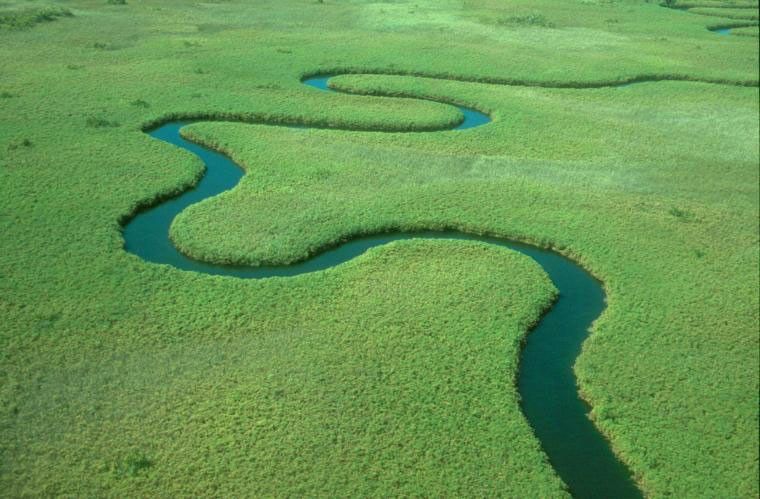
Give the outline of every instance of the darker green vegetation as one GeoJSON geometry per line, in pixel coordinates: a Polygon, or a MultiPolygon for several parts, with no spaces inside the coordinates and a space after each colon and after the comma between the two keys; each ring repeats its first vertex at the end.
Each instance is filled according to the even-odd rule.
{"type": "Polygon", "coordinates": [[[22,8],[15,10],[0,10],[0,30],[5,29],[17,30],[30,28],[39,23],[53,21],[62,17],[68,17],[73,15],[68,9],[61,7],[55,7],[49,6],[47,7],[38,7],[22,8]]]}
{"type": "Polygon", "coordinates": [[[706,27],[712,31],[726,28],[740,28],[731,32],[733,35],[744,36],[758,36],[758,4],[753,1],[709,0],[692,2],[680,0],[664,0],[661,5],[670,8],[682,10],[692,14],[720,18],[706,27]]]}
{"type": "Polygon", "coordinates": [[[18,149],[19,148],[23,147],[27,148],[33,146],[33,143],[28,138],[24,138],[24,139],[16,141],[11,142],[7,147],[9,151],[18,149]]]}
{"type": "Polygon", "coordinates": [[[94,128],[110,128],[119,127],[120,123],[98,116],[90,116],[86,118],[86,126],[94,128]]]}
{"type": "Polygon", "coordinates": [[[693,8],[688,11],[693,14],[698,14],[708,16],[720,17],[728,19],[746,20],[750,20],[758,21],[758,9],[739,9],[719,8],[721,9],[713,8],[693,8]]]}
{"type": "Polygon", "coordinates": [[[93,48],[101,50],[117,50],[117,48],[114,44],[107,42],[97,41],[92,44],[93,48]]]}
{"type": "Polygon", "coordinates": [[[555,27],[555,23],[550,22],[543,14],[535,13],[525,15],[505,17],[497,20],[497,24],[503,26],[527,26],[546,27],[551,28],[555,27]]]}
{"type": "Polygon", "coordinates": [[[143,453],[139,452],[133,452],[125,458],[114,465],[113,470],[117,477],[121,478],[126,477],[134,477],[144,472],[153,466],[154,462],[143,453]]]}
{"type": "Polygon", "coordinates": [[[681,221],[686,222],[693,221],[695,220],[695,216],[692,212],[675,207],[669,209],[668,213],[681,221]]]}

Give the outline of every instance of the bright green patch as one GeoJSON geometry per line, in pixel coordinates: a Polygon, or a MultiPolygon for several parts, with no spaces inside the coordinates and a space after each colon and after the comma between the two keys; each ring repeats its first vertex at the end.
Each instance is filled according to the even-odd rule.
{"type": "Polygon", "coordinates": [[[514,379],[522,334],[551,300],[554,289],[539,267],[527,257],[479,244],[441,241],[393,243],[330,271],[297,278],[254,283],[230,279],[201,279],[171,271],[172,288],[134,272],[127,287],[148,285],[139,316],[129,313],[107,326],[104,315],[91,312],[89,320],[64,314],[53,325],[37,333],[35,342],[52,350],[44,359],[26,358],[27,365],[8,387],[12,394],[23,388],[25,376],[36,377],[36,391],[15,399],[13,439],[4,438],[4,451],[17,473],[3,476],[3,490],[14,493],[61,493],[82,488],[90,494],[136,495],[145,492],[173,495],[304,495],[353,496],[430,493],[439,494],[518,495],[528,487],[545,497],[564,495],[518,407],[514,379]],[[61,332],[75,327],[95,331],[105,327],[118,329],[121,340],[94,335],[69,337],[61,332]],[[62,439],[61,454],[39,452],[62,439]],[[167,332],[162,324],[170,324],[183,337],[167,332]]]}
{"type": "Polygon", "coordinates": [[[500,0],[387,2],[283,1],[194,3],[175,0],[131,2],[124,8],[77,0],[65,4],[76,15],[64,21],[1,32],[0,178],[0,489],[11,495],[452,495],[560,496],[561,487],[520,413],[513,386],[520,340],[553,293],[543,274],[531,261],[501,250],[463,243],[413,242],[387,246],[331,271],[296,278],[249,282],[190,274],[145,263],[123,251],[118,222],[142,202],[190,184],[201,172],[196,158],[144,135],[142,126],[172,117],[206,116],[258,122],[193,125],[186,133],[227,149],[248,171],[238,189],[189,209],[174,224],[171,235],[189,252],[219,260],[288,262],[347,235],[390,228],[455,227],[533,240],[574,255],[605,282],[610,302],[577,363],[580,388],[595,408],[592,414],[650,495],[678,497],[756,497],[758,493],[758,52],[756,38],[717,35],[704,28],[717,20],[639,1],[500,0]],[[414,74],[463,80],[345,76],[334,85],[374,93],[431,96],[492,112],[494,123],[471,131],[403,134],[291,129],[261,123],[400,130],[441,128],[462,118],[453,107],[405,99],[329,94],[302,86],[300,77],[331,69],[414,74]],[[581,87],[667,77],[729,83],[650,82],[619,88],[554,89],[528,85],[581,87]],[[540,14],[554,27],[497,21],[540,14]]]}

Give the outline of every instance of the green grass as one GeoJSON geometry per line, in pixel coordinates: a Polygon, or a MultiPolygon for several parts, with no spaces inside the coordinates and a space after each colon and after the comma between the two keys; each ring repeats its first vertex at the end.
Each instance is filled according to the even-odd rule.
{"type": "Polygon", "coordinates": [[[299,83],[301,76],[334,70],[413,74],[467,81],[388,76],[344,76],[334,85],[370,93],[431,96],[489,111],[495,122],[472,131],[407,134],[306,130],[236,123],[194,124],[186,133],[226,150],[248,170],[239,188],[186,210],[172,227],[172,236],[185,251],[220,261],[290,262],[347,235],[391,228],[453,227],[532,240],[574,256],[604,281],[610,302],[576,365],[581,390],[595,408],[594,418],[650,496],[749,497],[758,496],[758,55],[756,39],[743,36],[718,37],[705,28],[717,20],[642,2],[492,0],[377,3],[290,1],[191,3],[177,1],[133,2],[118,8],[99,0],[66,2],[73,17],[0,33],[0,152],[0,489],[11,495],[458,495],[559,496],[563,490],[520,413],[513,384],[521,339],[554,294],[543,272],[526,257],[472,243],[398,242],[324,273],[258,282],[195,275],[145,263],[123,251],[118,222],[143,202],[192,183],[201,167],[192,156],[145,136],[142,127],[172,117],[215,116],[248,121],[362,129],[435,129],[461,121],[457,110],[427,101],[320,93],[299,83]],[[584,87],[646,78],[721,81],[730,85],[657,80],[621,88],[540,88],[554,85],[584,87]],[[498,21],[540,15],[552,26],[498,21]]]}
{"type": "Polygon", "coordinates": [[[550,27],[554,27],[554,24],[546,19],[545,15],[538,13],[529,14],[520,16],[510,16],[497,19],[496,24],[504,26],[527,26],[550,27]]]}
{"type": "Polygon", "coordinates": [[[732,29],[731,34],[738,36],[743,36],[756,37],[760,36],[760,31],[757,25],[753,27],[738,27],[732,29]]]}
{"type": "Polygon", "coordinates": [[[713,30],[724,28],[732,28],[731,35],[758,37],[758,3],[753,0],[721,0],[694,3],[690,2],[677,1],[669,2],[665,5],[688,13],[722,18],[709,24],[708,29],[713,30]]]}
{"type": "MultiPolygon", "coordinates": [[[[400,494],[519,494],[527,485],[546,497],[561,495],[561,488],[519,412],[513,383],[521,335],[552,297],[551,285],[538,266],[526,257],[479,244],[404,242],[372,252],[337,269],[290,280],[253,283],[227,279],[205,280],[172,271],[174,290],[134,272],[128,288],[151,285],[139,316],[130,313],[109,328],[121,337],[58,338],[54,331],[85,327],[99,329],[111,318],[93,311],[91,321],[66,315],[25,328],[52,352],[45,359],[59,367],[36,379],[34,393],[16,399],[15,419],[23,423],[3,445],[22,476],[13,481],[5,475],[4,491],[34,495],[47,494],[129,495],[160,490],[165,495],[250,495],[315,494],[353,496],[395,491],[400,494]],[[45,454],[41,442],[59,440],[57,455],[45,454]],[[147,316],[172,321],[173,333],[147,316]],[[476,323],[470,316],[485,311],[476,323]],[[130,346],[113,350],[122,341],[130,346]]],[[[41,376],[39,359],[23,370],[32,377],[41,376]]],[[[102,291],[113,296],[112,284],[102,291]]]]}
{"type": "Polygon", "coordinates": [[[729,19],[750,20],[758,21],[758,13],[757,9],[741,9],[719,8],[694,8],[689,9],[689,13],[698,14],[709,16],[720,17],[729,19]]]}
{"type": "Polygon", "coordinates": [[[675,7],[684,9],[699,8],[710,8],[733,9],[741,8],[746,9],[758,9],[758,4],[757,0],[677,0],[674,2],[675,7]]]}
{"type": "Polygon", "coordinates": [[[5,9],[3,4],[0,4],[0,29],[15,30],[28,29],[39,23],[53,21],[61,17],[66,17],[74,15],[68,9],[54,6],[35,6],[33,7],[22,5],[15,8],[5,9]]]}

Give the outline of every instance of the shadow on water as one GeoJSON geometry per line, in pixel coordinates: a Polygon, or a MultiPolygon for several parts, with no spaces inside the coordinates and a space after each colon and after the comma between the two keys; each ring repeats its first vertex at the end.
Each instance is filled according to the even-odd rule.
{"type": "MultiPolygon", "coordinates": [[[[170,224],[177,214],[192,204],[233,188],[243,176],[243,171],[226,156],[182,138],[179,130],[192,121],[173,121],[147,132],[153,137],[196,154],[206,164],[206,172],[196,187],[135,215],[123,229],[126,250],[149,262],[170,265],[179,269],[207,274],[245,278],[285,277],[327,269],[352,259],[370,249],[393,241],[411,239],[448,239],[478,241],[514,250],[533,258],[547,273],[560,292],[559,298],[527,337],[521,356],[518,383],[522,409],[554,468],[576,498],[639,498],[641,494],[632,481],[629,470],[614,456],[608,443],[588,418],[588,406],[579,398],[572,367],[592,323],[604,310],[605,298],[601,284],[577,264],[557,253],[533,246],[494,237],[474,235],[454,231],[380,234],[355,238],[323,251],[307,260],[292,265],[255,267],[211,264],[189,258],[178,251],[168,237],[170,224]]],[[[459,108],[474,115],[470,128],[487,123],[491,119],[476,111],[459,108]]],[[[326,76],[305,81],[310,86],[328,91],[326,76]]]]}

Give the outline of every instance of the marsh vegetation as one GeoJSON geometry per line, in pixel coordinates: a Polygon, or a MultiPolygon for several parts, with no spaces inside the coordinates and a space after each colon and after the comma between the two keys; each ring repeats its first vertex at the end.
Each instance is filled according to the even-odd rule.
{"type": "MultiPolygon", "coordinates": [[[[720,37],[706,29],[720,23],[754,22],[685,9],[752,10],[752,1],[678,3],[678,10],[639,0],[615,2],[537,0],[454,2],[342,2],[284,1],[195,3],[173,0],[130,2],[124,6],[72,0],[54,22],[6,22],[0,30],[0,152],[0,454],[0,489],[11,495],[502,495],[556,497],[566,493],[520,411],[514,385],[521,341],[554,292],[542,269],[520,255],[466,243],[406,242],[382,248],[335,269],[292,279],[243,282],[151,265],[124,251],[119,222],[147,203],[182,189],[199,179],[202,167],[197,158],[145,136],[143,128],[173,118],[215,116],[253,123],[202,123],[187,128],[188,137],[228,152],[248,172],[237,189],[189,208],[173,224],[170,235],[182,251],[201,259],[251,263],[289,263],[352,235],[379,231],[451,228],[527,240],[571,255],[605,282],[608,303],[575,367],[580,389],[593,408],[592,416],[648,495],[656,497],[757,497],[758,491],[758,76],[757,27],[744,27],[720,37]],[[487,127],[464,132],[379,133],[366,130],[437,130],[462,120],[455,108],[400,97],[430,97],[487,111],[495,121],[487,127]],[[303,76],[333,72],[386,74],[341,76],[333,84],[375,96],[324,94],[299,83],[303,76]],[[275,127],[270,124],[318,125],[320,130],[275,127]]],[[[31,3],[5,1],[1,16],[28,8],[31,3]]]]}

